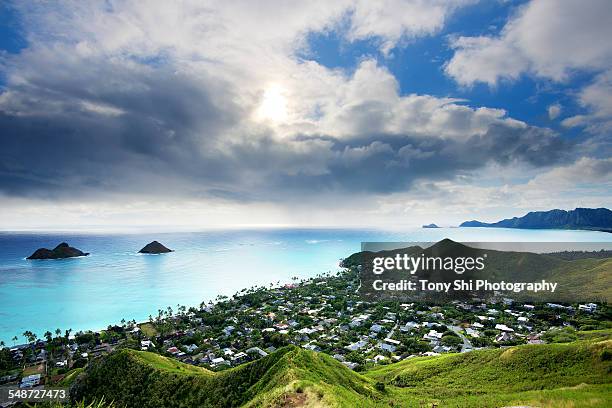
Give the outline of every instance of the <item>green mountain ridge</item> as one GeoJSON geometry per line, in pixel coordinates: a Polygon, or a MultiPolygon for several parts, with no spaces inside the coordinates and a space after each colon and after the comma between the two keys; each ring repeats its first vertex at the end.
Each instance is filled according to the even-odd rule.
{"type": "Polygon", "coordinates": [[[593,230],[607,232],[612,232],[612,211],[606,208],[578,208],[569,211],[557,209],[546,211],[538,211],[530,212],[521,217],[515,217],[491,223],[480,222],[476,220],[466,221],[460,224],[459,227],[482,227],[505,228],[534,229],[568,229],[593,230]]]}
{"type": "MultiPolygon", "coordinates": [[[[507,293],[515,299],[525,301],[552,301],[556,302],[597,301],[612,302],[612,258],[596,257],[592,258],[566,259],[550,254],[541,254],[529,252],[505,251],[475,248],[448,239],[444,239],[424,249],[418,245],[395,250],[387,250],[376,252],[364,251],[353,254],[342,261],[342,266],[348,268],[360,267],[360,277],[362,284],[359,292],[364,296],[381,299],[381,292],[372,291],[372,282],[382,277],[372,273],[371,267],[374,257],[393,257],[397,254],[418,257],[422,255],[426,257],[486,257],[485,267],[483,271],[467,271],[461,276],[452,271],[440,270],[420,270],[413,275],[406,271],[393,269],[386,272],[383,277],[391,277],[395,282],[401,279],[412,280],[424,279],[440,282],[451,282],[458,277],[465,280],[476,279],[486,279],[492,281],[523,282],[532,282],[543,280],[557,282],[558,286],[554,294],[542,293],[538,294],[518,293],[507,293]]],[[[384,295],[397,297],[410,296],[404,300],[411,300],[416,296],[421,296],[418,300],[430,300],[425,296],[433,296],[435,300],[439,301],[447,296],[447,300],[461,298],[464,294],[456,292],[448,295],[444,294],[410,293],[405,294],[392,292],[384,295]]],[[[470,297],[474,292],[465,295],[470,297]]],[[[483,292],[479,296],[487,296],[483,292]]]]}
{"type": "Polygon", "coordinates": [[[319,354],[288,345],[262,359],[220,372],[214,373],[205,369],[188,365],[153,353],[123,349],[93,363],[76,381],[71,390],[75,400],[105,398],[130,407],[185,407],[290,406],[292,400],[298,407],[308,403],[333,406],[339,402],[346,403],[353,398],[371,397],[375,394],[372,381],[360,376],[325,354],[319,354]]]}
{"type": "Polygon", "coordinates": [[[436,402],[441,407],[499,407],[505,405],[533,404],[539,406],[575,406],[607,407],[612,403],[612,340],[598,340],[560,344],[519,346],[503,349],[478,350],[468,353],[414,358],[380,367],[364,373],[353,372],[329,356],[291,346],[284,347],[259,360],[216,373],[151,353],[123,349],[92,363],[75,381],[71,389],[74,400],[100,400],[113,401],[119,406],[146,407],[356,407],[418,406],[436,402]]]}

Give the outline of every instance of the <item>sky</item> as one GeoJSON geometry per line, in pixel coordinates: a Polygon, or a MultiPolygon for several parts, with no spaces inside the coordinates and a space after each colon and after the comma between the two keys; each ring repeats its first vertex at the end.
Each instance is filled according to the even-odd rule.
{"type": "Polygon", "coordinates": [[[475,0],[287,1],[57,1],[41,2],[0,2],[0,230],[192,229],[258,226],[405,227],[434,223],[448,227],[470,219],[489,221],[552,208],[609,207],[612,202],[612,11],[608,0],[479,1],[475,0]]]}

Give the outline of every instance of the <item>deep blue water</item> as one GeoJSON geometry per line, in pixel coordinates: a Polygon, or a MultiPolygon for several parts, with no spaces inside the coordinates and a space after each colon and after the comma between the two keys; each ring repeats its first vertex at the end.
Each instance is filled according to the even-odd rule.
{"type": "Polygon", "coordinates": [[[320,273],[337,270],[339,259],[359,250],[361,241],[436,241],[446,237],[463,242],[508,241],[612,242],[612,234],[581,231],[522,230],[462,228],[458,229],[418,229],[400,232],[394,231],[319,229],[235,230],[185,233],[129,234],[21,233],[0,233],[0,339],[11,345],[13,336],[20,336],[26,329],[41,335],[47,330],[64,329],[101,329],[122,319],[142,321],[157,314],[158,309],[177,305],[196,306],[221,294],[230,295],[246,287],[281,282],[291,282],[292,277],[312,277],[320,273]],[[24,258],[40,247],[53,247],[63,241],[92,255],[87,257],[59,260],[29,261],[24,258]],[[139,255],[136,251],[155,238],[176,252],[163,255],[139,255]]]}

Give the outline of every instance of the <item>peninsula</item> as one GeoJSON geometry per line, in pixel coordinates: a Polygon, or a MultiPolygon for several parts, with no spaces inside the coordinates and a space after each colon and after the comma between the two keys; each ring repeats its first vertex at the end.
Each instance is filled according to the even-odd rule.
{"type": "Polygon", "coordinates": [[[491,223],[482,222],[475,220],[463,222],[459,227],[482,227],[505,228],[534,229],[561,229],[592,230],[608,232],[612,232],[612,210],[605,208],[578,208],[568,211],[556,209],[548,211],[539,211],[531,212],[521,217],[516,217],[491,223]]]}

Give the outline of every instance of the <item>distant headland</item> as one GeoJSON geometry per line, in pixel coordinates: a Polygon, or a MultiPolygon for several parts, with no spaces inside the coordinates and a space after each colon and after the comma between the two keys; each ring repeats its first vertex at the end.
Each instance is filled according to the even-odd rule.
{"type": "Polygon", "coordinates": [[[173,252],[173,251],[157,241],[152,241],[140,250],[139,253],[148,254],[157,254],[173,252]]]}
{"type": "Polygon", "coordinates": [[[429,223],[431,224],[426,224],[421,227],[423,228],[440,228],[439,226],[433,223],[429,223]]]}
{"type": "Polygon", "coordinates": [[[71,247],[67,243],[63,242],[58,245],[52,250],[45,248],[39,248],[31,255],[27,259],[31,260],[48,259],[62,259],[74,257],[85,256],[89,255],[89,253],[82,252],[81,250],[71,247]]]}
{"type": "Polygon", "coordinates": [[[591,230],[608,232],[612,232],[612,211],[606,208],[578,208],[568,211],[556,209],[548,211],[542,211],[530,212],[524,216],[507,219],[492,223],[486,223],[474,220],[463,222],[459,227],[482,227],[505,228],[532,229],[560,229],[591,230]]]}

